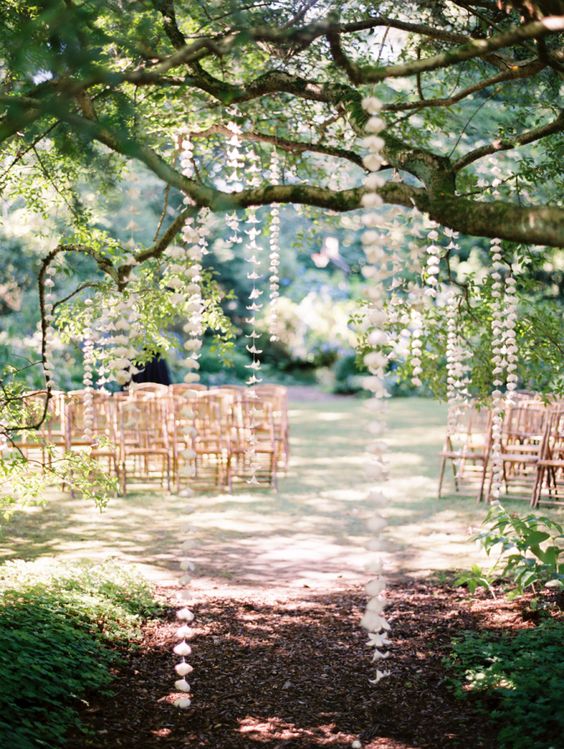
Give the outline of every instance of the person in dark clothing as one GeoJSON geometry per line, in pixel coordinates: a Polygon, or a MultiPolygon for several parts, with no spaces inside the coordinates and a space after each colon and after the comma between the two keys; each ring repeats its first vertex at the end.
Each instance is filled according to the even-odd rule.
{"type": "Polygon", "coordinates": [[[142,370],[132,377],[133,382],[138,383],[142,383],[151,382],[166,385],[170,385],[171,383],[170,375],[168,366],[165,360],[158,355],[157,355],[152,359],[146,363],[142,370]]]}

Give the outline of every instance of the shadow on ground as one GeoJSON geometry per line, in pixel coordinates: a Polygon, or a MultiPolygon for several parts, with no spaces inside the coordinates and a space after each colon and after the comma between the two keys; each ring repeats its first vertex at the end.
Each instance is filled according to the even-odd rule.
{"type": "MultiPolygon", "coordinates": [[[[201,587],[207,590],[212,584],[229,581],[232,586],[310,585],[328,590],[364,580],[365,520],[371,511],[364,499],[369,486],[363,471],[370,413],[365,402],[349,398],[290,404],[292,456],[287,476],[281,479],[279,493],[263,491],[228,494],[201,494],[188,499],[153,490],[113,500],[103,514],[82,500],[59,494],[52,496],[44,507],[17,514],[0,534],[0,559],[48,557],[102,559],[113,556],[138,564],[156,582],[172,585],[178,578],[178,556],[181,543],[191,537],[201,587]]],[[[391,479],[387,487],[391,501],[384,512],[390,524],[386,532],[387,567],[393,573],[425,574],[432,570],[464,566],[478,558],[476,549],[467,538],[484,516],[484,507],[458,496],[436,501],[436,477],[446,415],[442,405],[423,399],[393,399],[389,405],[391,479]]]]}
{"type": "Polygon", "coordinates": [[[172,705],[173,660],[171,653],[176,623],[161,623],[148,631],[145,644],[118,676],[116,697],[93,703],[83,716],[96,736],[90,740],[75,737],[71,746],[81,749],[131,746],[131,736],[135,736],[135,745],[148,749],[171,747],[212,747],[216,749],[266,749],[326,747],[349,749],[353,740],[359,738],[365,749],[398,749],[454,747],[495,749],[491,725],[467,702],[459,703],[447,686],[442,659],[448,652],[451,639],[462,630],[480,627],[482,615],[473,611],[460,592],[411,580],[391,587],[389,614],[394,635],[393,675],[372,687],[367,681],[375,673],[358,621],[363,598],[360,590],[308,596],[299,601],[259,604],[253,599],[230,600],[211,598],[196,606],[197,633],[192,643],[194,672],[189,677],[195,701],[189,711],[180,711],[172,705]]]}

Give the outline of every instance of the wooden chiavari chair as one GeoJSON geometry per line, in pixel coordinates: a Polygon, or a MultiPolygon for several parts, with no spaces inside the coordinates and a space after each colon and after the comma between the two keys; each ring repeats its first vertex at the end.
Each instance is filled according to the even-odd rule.
{"type": "Polygon", "coordinates": [[[66,403],[66,449],[70,451],[85,450],[108,473],[116,476],[121,481],[119,454],[119,441],[117,423],[116,402],[114,397],[103,391],[94,390],[91,395],[93,411],[92,426],[92,440],[88,439],[85,435],[86,422],[85,417],[85,391],[72,391],[67,394],[66,403]]]}
{"type": "Polygon", "coordinates": [[[195,397],[190,401],[194,414],[194,437],[193,441],[194,459],[194,484],[199,485],[209,485],[210,481],[214,486],[230,488],[230,433],[229,424],[226,420],[226,394],[220,394],[214,391],[196,392],[195,397]]]}
{"type": "MultiPolygon", "coordinates": [[[[547,407],[538,400],[522,398],[507,408],[504,417],[501,442],[501,457],[503,469],[503,477],[506,495],[512,498],[531,500],[537,476],[537,467],[540,456],[546,425],[548,413],[547,407]]],[[[488,492],[489,498],[491,487],[491,475],[488,492]]]]}
{"type": "Polygon", "coordinates": [[[122,489],[126,493],[128,482],[133,479],[142,482],[158,480],[162,486],[166,482],[167,489],[171,491],[172,465],[172,453],[169,442],[167,399],[155,397],[149,398],[139,398],[131,397],[118,400],[118,419],[120,443],[120,458],[122,489]]]}
{"type": "Polygon", "coordinates": [[[287,390],[284,386],[265,384],[267,385],[256,385],[255,390],[259,398],[270,403],[272,408],[272,414],[277,451],[277,467],[282,470],[286,470],[289,462],[289,432],[288,413],[287,390]]]}
{"type": "Polygon", "coordinates": [[[537,466],[537,474],[531,503],[532,507],[537,507],[542,503],[555,504],[561,502],[564,492],[564,403],[558,403],[550,408],[546,421],[546,425],[537,466]],[[543,498],[543,491],[548,493],[547,497],[543,498]]]}
{"type": "Polygon", "coordinates": [[[456,428],[446,435],[444,447],[440,454],[441,459],[438,490],[438,497],[441,498],[447,462],[451,462],[454,484],[456,493],[461,493],[466,486],[473,491],[477,491],[477,498],[480,502],[483,498],[489,458],[491,435],[491,415],[489,409],[485,408],[479,409],[473,404],[459,404],[460,414],[456,422],[456,428]]]}
{"type": "Polygon", "coordinates": [[[230,473],[232,478],[248,481],[254,473],[261,486],[266,485],[276,487],[277,483],[277,448],[272,407],[270,403],[258,397],[254,398],[247,393],[245,398],[241,397],[234,412],[233,435],[231,440],[230,473]],[[255,440],[254,457],[256,467],[253,471],[252,458],[249,449],[253,439],[255,440]]]}

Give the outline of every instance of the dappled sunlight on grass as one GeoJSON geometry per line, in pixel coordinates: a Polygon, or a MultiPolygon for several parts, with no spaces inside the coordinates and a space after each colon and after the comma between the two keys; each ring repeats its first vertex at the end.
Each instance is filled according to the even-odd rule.
{"type": "MultiPolygon", "coordinates": [[[[56,493],[49,497],[45,506],[17,513],[0,533],[0,558],[61,557],[99,559],[115,556],[141,564],[152,578],[169,581],[178,578],[178,551],[188,532],[194,539],[193,553],[203,585],[215,580],[229,580],[231,585],[259,584],[322,585],[365,580],[363,544],[367,539],[364,521],[370,509],[364,506],[365,492],[372,488],[363,473],[370,412],[363,400],[345,398],[328,401],[300,402],[299,408],[291,408],[291,460],[288,474],[280,479],[278,492],[250,491],[242,484],[232,495],[209,492],[187,498],[150,490],[113,500],[102,514],[83,500],[56,493]]],[[[479,551],[468,539],[471,527],[478,527],[486,511],[471,498],[452,497],[436,500],[438,461],[446,420],[445,406],[421,399],[395,399],[389,402],[390,480],[385,488],[391,503],[383,511],[389,522],[384,537],[392,570],[420,574],[433,569],[467,566],[479,558],[479,551]]]]}

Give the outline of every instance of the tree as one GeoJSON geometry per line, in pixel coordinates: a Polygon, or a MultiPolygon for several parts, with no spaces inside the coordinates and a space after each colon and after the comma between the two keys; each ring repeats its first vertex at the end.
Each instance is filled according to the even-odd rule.
{"type": "Polygon", "coordinates": [[[47,269],[58,256],[80,254],[98,266],[90,275],[97,287],[125,292],[133,274],[156,260],[173,243],[187,219],[204,206],[219,214],[252,206],[291,203],[339,213],[354,212],[361,204],[364,175],[362,138],[366,118],[361,99],[376,87],[386,120],[382,196],[387,205],[418,209],[445,227],[469,236],[497,238],[517,243],[535,273],[539,272],[539,251],[550,259],[551,248],[564,247],[564,211],[558,204],[563,117],[556,104],[564,57],[559,42],[564,23],[563,2],[471,0],[410,1],[282,0],[267,3],[232,0],[35,0],[6,0],[0,10],[0,151],[2,155],[0,186],[4,199],[22,202],[47,218],[57,205],[59,242],[39,262],[41,310],[47,269]],[[127,163],[140,162],[163,183],[164,209],[152,244],[131,249],[101,228],[83,195],[86,182],[102,195],[118,183],[127,163]],[[271,184],[265,176],[257,187],[227,188],[222,169],[230,121],[240,124],[243,138],[257,150],[265,168],[272,149],[284,155],[283,179],[271,184]],[[176,140],[179,126],[188,126],[194,146],[194,175],[187,178],[180,167],[176,140]],[[189,196],[192,205],[182,207],[181,195],[189,196]]]}
{"type": "MultiPolygon", "coordinates": [[[[401,178],[387,181],[380,191],[386,203],[417,207],[443,225],[467,234],[552,246],[564,245],[564,214],[546,185],[558,175],[557,149],[564,121],[554,102],[564,59],[557,39],[564,26],[561,3],[428,2],[416,0],[400,5],[389,2],[282,2],[270,3],[151,1],[127,2],[83,2],[44,0],[32,4],[15,0],[4,4],[2,34],[4,50],[0,134],[5,165],[2,178],[5,185],[24,162],[66,192],[60,164],[72,172],[91,159],[97,171],[128,159],[139,159],[164,182],[216,211],[277,202],[301,203],[343,212],[359,207],[362,161],[358,138],[365,120],[360,101],[368,86],[379,83],[386,101],[385,169],[393,169],[401,178]],[[248,140],[274,144],[292,157],[297,175],[283,184],[268,184],[231,193],[221,189],[212,158],[222,146],[228,108],[237,106],[248,140]],[[504,181],[503,200],[488,199],[487,185],[478,187],[476,173],[485,158],[502,151],[514,151],[513,168],[504,181]],[[175,165],[172,144],[175,127],[187,121],[199,142],[198,175],[186,179],[175,165]],[[341,162],[358,166],[345,190],[329,189],[317,155],[327,156],[330,170],[341,162]],[[501,116],[494,129],[475,130],[477,111],[494,107],[501,116]],[[520,192],[542,185],[536,204],[523,204],[520,192]],[[437,143],[433,135],[458,134],[437,143]]],[[[161,253],[185,220],[181,212],[155,245],[138,253],[138,261],[161,253]]],[[[128,269],[103,267],[122,278],[128,269]]]]}

